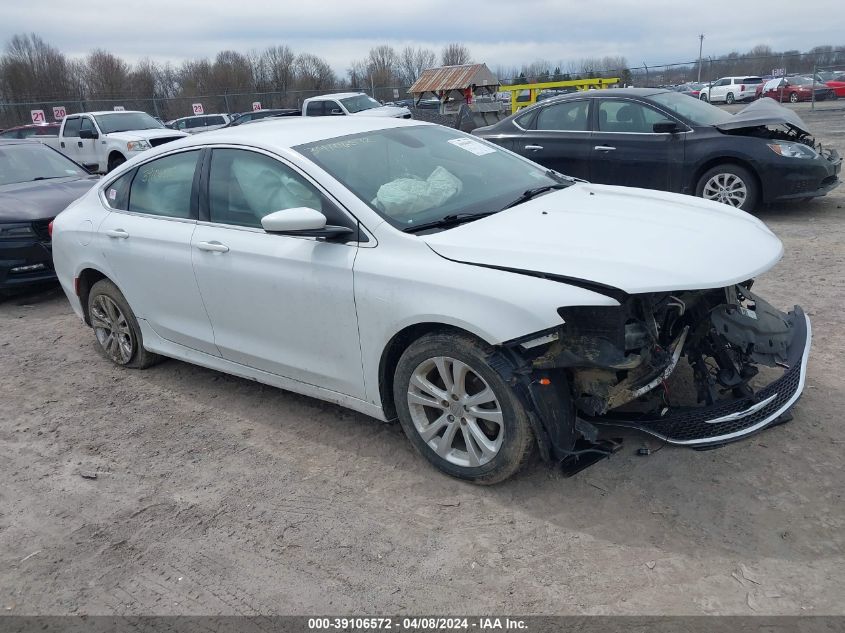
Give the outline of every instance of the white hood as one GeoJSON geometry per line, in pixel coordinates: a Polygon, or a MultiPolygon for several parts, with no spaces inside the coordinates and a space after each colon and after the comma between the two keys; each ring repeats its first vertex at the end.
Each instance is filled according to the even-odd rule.
{"type": "Polygon", "coordinates": [[[497,214],[431,235],[421,236],[437,254],[455,261],[551,274],[591,281],[618,288],[630,293],[716,288],[747,280],[771,268],[782,256],[783,248],[779,239],[759,220],[748,214],[728,206],[688,196],[631,188],[584,183],[545,195],[497,214]]]}
{"type": "Polygon", "coordinates": [[[411,113],[408,108],[395,106],[381,106],[379,107],[363,110],[352,114],[352,116],[369,116],[392,117],[396,117],[400,118],[411,113]]]}
{"type": "Polygon", "coordinates": [[[170,129],[161,129],[133,130],[109,133],[106,136],[111,139],[130,141],[147,140],[155,138],[170,137],[176,137],[180,138],[189,136],[186,133],[170,129]]]}

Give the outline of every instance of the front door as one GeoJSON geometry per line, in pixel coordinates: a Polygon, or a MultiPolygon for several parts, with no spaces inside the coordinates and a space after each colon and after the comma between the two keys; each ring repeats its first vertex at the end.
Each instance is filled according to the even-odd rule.
{"type": "Polygon", "coordinates": [[[358,245],[320,241],[314,238],[267,234],[261,227],[261,218],[272,212],[302,206],[318,209],[328,217],[330,224],[342,223],[341,212],[300,173],[268,154],[242,149],[220,148],[212,150],[207,181],[208,195],[201,208],[205,222],[200,222],[192,240],[192,257],[198,284],[215,333],[215,341],[223,357],[244,365],[359,398],[365,397],[352,274],[358,245]]]}
{"type": "Polygon", "coordinates": [[[594,129],[591,139],[592,149],[589,178],[592,182],[670,191],[679,191],[682,184],[685,134],[654,133],[653,128],[654,123],[668,120],[665,115],[642,103],[625,99],[597,99],[594,129]]]}
{"type": "MultiPolygon", "coordinates": [[[[103,142],[98,138],[79,138],[77,144],[78,149],[76,161],[88,168],[100,169],[97,149],[97,145],[103,142]]],[[[100,136],[92,118],[87,116],[83,116],[80,130],[89,132],[100,136]]],[[[107,168],[107,164],[102,166],[103,172],[107,168]]]]}

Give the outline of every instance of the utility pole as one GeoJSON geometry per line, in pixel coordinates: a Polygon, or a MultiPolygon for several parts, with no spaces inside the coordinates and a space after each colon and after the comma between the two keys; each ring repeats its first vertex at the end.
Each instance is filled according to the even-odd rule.
{"type": "Polygon", "coordinates": [[[702,82],[701,81],[702,57],[703,44],[704,34],[699,34],[700,46],[699,54],[698,73],[698,83],[702,82]]]}

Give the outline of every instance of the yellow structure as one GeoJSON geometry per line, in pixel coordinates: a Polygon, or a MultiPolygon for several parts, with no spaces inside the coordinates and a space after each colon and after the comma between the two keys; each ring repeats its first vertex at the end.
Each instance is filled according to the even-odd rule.
{"type": "Polygon", "coordinates": [[[534,104],[537,100],[537,96],[541,91],[549,89],[566,88],[573,87],[580,91],[592,89],[604,89],[620,83],[620,78],[596,78],[592,79],[586,79],[510,85],[503,85],[498,89],[501,91],[507,91],[511,93],[511,114],[520,109],[534,104]],[[529,92],[528,99],[524,101],[517,101],[518,93],[528,90],[529,92]]]}

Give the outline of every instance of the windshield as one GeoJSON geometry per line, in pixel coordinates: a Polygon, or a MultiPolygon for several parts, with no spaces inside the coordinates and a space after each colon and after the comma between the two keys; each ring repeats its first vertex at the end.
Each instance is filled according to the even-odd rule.
{"type": "Polygon", "coordinates": [[[561,179],[556,174],[481,140],[446,127],[423,125],[379,130],[325,140],[293,148],[329,173],[394,226],[405,230],[453,215],[498,212],[530,189],[561,184],[561,179]]]}
{"type": "Polygon", "coordinates": [[[696,125],[715,125],[729,121],[734,116],[706,102],[695,99],[685,95],[673,92],[667,92],[652,95],[648,98],[655,103],[685,118],[696,125]]]}
{"type": "Polygon", "coordinates": [[[141,112],[120,112],[98,115],[94,117],[102,133],[106,134],[110,133],[139,130],[154,129],[165,129],[165,126],[148,114],[141,112]]]}
{"type": "Polygon", "coordinates": [[[366,95],[362,94],[346,98],[340,100],[349,113],[356,113],[365,110],[381,107],[381,103],[366,95]]]}
{"type": "Polygon", "coordinates": [[[87,173],[70,160],[58,152],[38,142],[4,145],[0,145],[0,185],[4,185],[46,179],[87,176],[87,173]]]}

